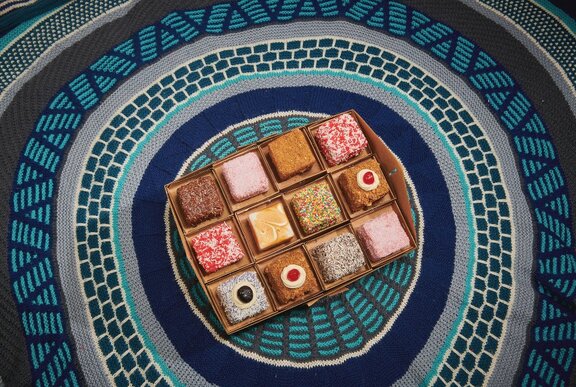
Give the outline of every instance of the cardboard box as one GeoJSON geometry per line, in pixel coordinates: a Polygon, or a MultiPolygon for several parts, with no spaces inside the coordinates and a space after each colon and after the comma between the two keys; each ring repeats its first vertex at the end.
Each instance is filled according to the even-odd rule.
{"type": "MultiPolygon", "coordinates": [[[[294,177],[284,182],[280,182],[268,155],[267,145],[275,138],[283,134],[266,138],[239,150],[226,158],[188,174],[165,186],[169,204],[188,259],[225,330],[229,334],[239,331],[292,308],[304,304],[311,305],[320,299],[346,291],[349,284],[415,249],[417,244],[417,235],[412,215],[402,166],[389,149],[378,137],[365,121],[353,109],[339,114],[349,113],[357,120],[370,144],[359,155],[340,165],[329,167],[315,141],[314,135],[319,125],[340,114],[292,130],[301,130],[306,136],[306,140],[312,148],[316,161],[312,169],[298,177],[294,177]],[[311,253],[312,249],[322,243],[344,233],[350,233],[356,237],[356,229],[365,222],[390,209],[397,214],[410,242],[407,247],[375,262],[370,261],[365,253],[365,265],[355,272],[331,283],[325,282],[318,265],[311,253]],[[265,270],[267,266],[284,253],[293,249],[302,251],[320,286],[318,291],[282,306],[266,279],[265,270]],[[341,211],[341,216],[336,223],[322,230],[305,236],[289,203],[295,191],[318,181],[326,181],[341,211]],[[227,318],[217,294],[218,285],[245,271],[255,271],[263,287],[269,303],[268,308],[257,315],[246,319],[236,324],[231,324],[227,318]],[[352,212],[347,204],[337,180],[343,171],[359,162],[371,158],[377,159],[390,188],[390,192],[371,206],[360,211],[352,212]],[[192,237],[199,232],[215,225],[220,222],[226,222],[230,225],[245,255],[240,261],[212,273],[206,273],[197,261],[190,243],[192,237]],[[220,172],[222,163],[248,152],[256,152],[262,161],[271,184],[268,192],[241,203],[233,203],[220,172]],[[225,202],[225,210],[221,217],[204,222],[194,227],[187,226],[177,200],[177,189],[184,184],[207,173],[216,179],[220,192],[220,199],[225,202]],[[277,246],[264,251],[258,249],[247,223],[248,213],[277,202],[282,203],[288,219],[294,232],[294,237],[277,246]]],[[[360,247],[365,251],[361,242],[360,247]]]]}

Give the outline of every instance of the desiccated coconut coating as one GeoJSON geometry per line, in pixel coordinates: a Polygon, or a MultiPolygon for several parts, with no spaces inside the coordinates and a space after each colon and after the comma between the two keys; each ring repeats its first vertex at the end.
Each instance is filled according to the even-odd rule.
{"type": "Polygon", "coordinates": [[[234,202],[240,202],[260,194],[267,192],[269,188],[269,180],[262,164],[256,152],[250,152],[226,162],[222,166],[222,173],[234,202]]]}
{"type": "Polygon", "coordinates": [[[323,181],[305,187],[295,193],[291,201],[291,205],[302,228],[305,234],[310,234],[336,224],[341,218],[341,211],[327,183],[323,181]]]}
{"type": "Polygon", "coordinates": [[[287,180],[289,178],[307,171],[312,167],[315,162],[313,152],[303,133],[299,130],[294,130],[285,134],[270,142],[268,146],[271,160],[281,181],[287,180]]]}
{"type": "Polygon", "coordinates": [[[365,247],[369,254],[369,258],[373,261],[377,261],[409,246],[410,241],[397,215],[392,209],[388,209],[377,217],[366,222],[358,228],[358,236],[360,240],[365,247]]]}
{"type": "Polygon", "coordinates": [[[318,128],[315,134],[315,138],[320,149],[329,166],[334,166],[342,163],[358,155],[368,144],[367,140],[357,121],[352,115],[346,113],[337,116],[321,124],[318,128]]]}
{"type": "Polygon", "coordinates": [[[318,264],[323,278],[328,283],[333,282],[347,275],[352,274],[358,271],[364,266],[365,262],[364,255],[355,237],[350,233],[345,233],[334,238],[312,249],[311,254],[318,264]]]}
{"type": "Polygon", "coordinates": [[[178,201],[186,222],[190,226],[195,226],[207,220],[217,218],[221,216],[224,209],[224,205],[220,197],[216,182],[211,175],[203,175],[178,188],[177,193],[178,201]]]}
{"type": "Polygon", "coordinates": [[[197,260],[207,273],[211,273],[240,260],[245,256],[239,242],[233,232],[231,227],[227,223],[223,222],[197,234],[191,240],[197,260]]]}
{"type": "Polygon", "coordinates": [[[297,249],[285,253],[278,256],[274,260],[270,265],[266,267],[265,272],[266,277],[271,289],[280,303],[284,304],[301,299],[306,296],[320,291],[318,283],[309,264],[301,250],[297,249]],[[301,286],[292,288],[286,286],[282,278],[282,272],[289,265],[296,265],[302,268],[305,273],[305,281],[301,286]]]}
{"type": "Polygon", "coordinates": [[[264,289],[257,275],[254,271],[246,271],[220,284],[217,288],[217,294],[228,320],[232,324],[236,324],[248,318],[255,316],[264,311],[269,307],[269,302],[264,289]],[[248,283],[253,289],[253,304],[246,308],[240,307],[234,299],[234,286],[241,283],[248,283]]]}
{"type": "Polygon", "coordinates": [[[371,205],[377,200],[383,197],[388,193],[390,189],[378,162],[373,159],[369,159],[353,166],[345,170],[338,178],[338,182],[344,194],[346,200],[353,213],[371,205]],[[375,174],[374,188],[370,189],[362,188],[358,181],[358,173],[364,170],[368,170],[375,174]]]}

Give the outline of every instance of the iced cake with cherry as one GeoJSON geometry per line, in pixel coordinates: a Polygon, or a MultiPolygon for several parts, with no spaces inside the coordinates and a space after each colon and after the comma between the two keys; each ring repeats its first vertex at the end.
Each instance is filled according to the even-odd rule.
{"type": "Polygon", "coordinates": [[[294,301],[300,300],[310,295],[318,293],[320,289],[319,285],[309,264],[303,252],[299,249],[295,249],[282,254],[275,258],[264,270],[267,282],[274,293],[279,303],[284,305],[294,301]]]}
{"type": "Polygon", "coordinates": [[[390,190],[389,186],[378,162],[374,159],[370,159],[359,163],[347,169],[339,176],[338,183],[342,190],[347,203],[353,213],[370,206],[376,201],[385,196],[390,190]]]}

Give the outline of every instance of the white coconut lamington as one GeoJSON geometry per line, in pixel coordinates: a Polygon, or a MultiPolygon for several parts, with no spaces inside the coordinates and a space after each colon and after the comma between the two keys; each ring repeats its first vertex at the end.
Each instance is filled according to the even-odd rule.
{"type": "Polygon", "coordinates": [[[363,267],[365,263],[364,255],[355,237],[350,233],[345,233],[312,249],[312,255],[319,265],[323,279],[327,282],[333,282],[347,275],[355,273],[363,267]]]}
{"type": "Polygon", "coordinates": [[[246,319],[257,315],[268,309],[269,303],[264,289],[257,275],[254,271],[246,271],[225,281],[217,287],[217,294],[228,320],[232,324],[236,324],[246,319]]]}

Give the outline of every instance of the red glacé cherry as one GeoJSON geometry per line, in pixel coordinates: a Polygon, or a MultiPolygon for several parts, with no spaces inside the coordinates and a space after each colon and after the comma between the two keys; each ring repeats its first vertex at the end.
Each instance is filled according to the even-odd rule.
{"type": "Polygon", "coordinates": [[[288,271],[287,275],[287,279],[292,282],[299,280],[300,274],[299,270],[296,269],[292,269],[288,271]]]}
{"type": "Polygon", "coordinates": [[[371,172],[366,172],[363,176],[363,182],[368,185],[369,185],[373,184],[375,180],[374,178],[374,174],[371,172]]]}

